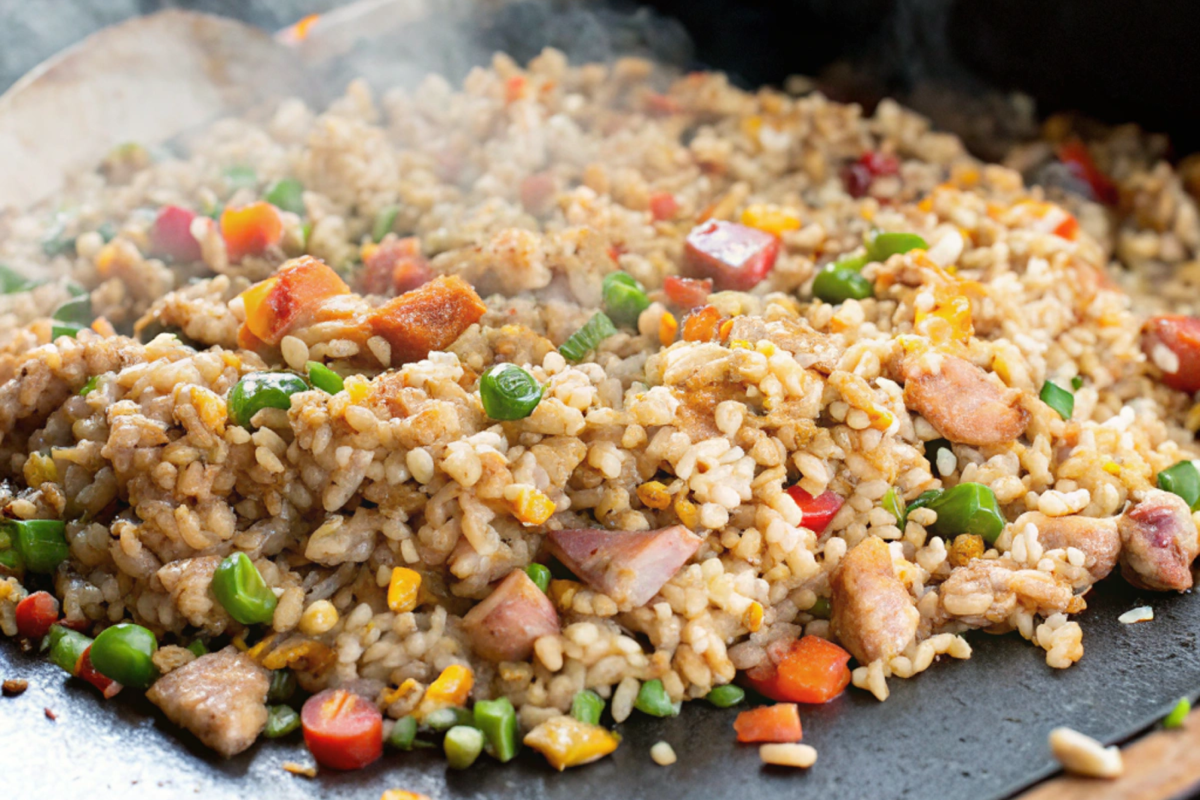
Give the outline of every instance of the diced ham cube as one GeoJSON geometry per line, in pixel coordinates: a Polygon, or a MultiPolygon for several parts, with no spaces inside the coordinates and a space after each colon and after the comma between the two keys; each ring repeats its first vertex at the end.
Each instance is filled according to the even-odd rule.
{"type": "Polygon", "coordinates": [[[547,537],[549,551],[590,587],[609,596],[624,608],[644,607],[697,551],[703,540],[681,524],[653,531],[635,532],[583,529],[551,531],[547,537]]]}
{"type": "Polygon", "coordinates": [[[385,338],[390,343],[392,364],[410,363],[426,358],[430,352],[446,349],[468,328],[479,320],[487,310],[479,296],[469,284],[458,276],[439,276],[429,283],[395,298],[370,313],[366,321],[372,332],[385,338]]]}
{"type": "Polygon", "coordinates": [[[550,599],[528,576],[523,570],[518,569],[510,573],[493,591],[489,596],[475,606],[463,617],[462,626],[470,640],[474,650],[479,656],[494,661],[525,661],[531,656],[535,640],[543,636],[557,634],[560,630],[559,618],[550,599]]]}
{"type": "Polygon", "coordinates": [[[771,234],[739,224],[720,220],[710,220],[693,229],[686,238],[683,271],[689,276],[699,278],[711,278],[718,290],[748,291],[764,279],[774,265],[779,249],[779,240],[771,234]]]}

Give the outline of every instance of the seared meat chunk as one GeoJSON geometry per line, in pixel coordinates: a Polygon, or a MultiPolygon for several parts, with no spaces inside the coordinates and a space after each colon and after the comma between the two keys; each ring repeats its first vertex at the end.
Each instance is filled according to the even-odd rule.
{"type": "Polygon", "coordinates": [[[590,587],[609,596],[625,609],[641,607],[649,602],[699,548],[702,540],[681,524],[653,531],[635,532],[582,529],[553,531],[547,535],[549,550],[590,587]]]}
{"type": "Polygon", "coordinates": [[[439,276],[430,282],[397,297],[369,313],[367,323],[371,333],[381,336],[391,345],[391,363],[396,365],[418,361],[427,357],[430,352],[445,350],[468,328],[479,320],[487,310],[479,296],[469,284],[458,276],[439,276]]]}
{"type": "Polygon", "coordinates": [[[920,414],[944,437],[951,441],[975,446],[998,445],[1012,442],[1023,434],[1029,422],[1029,413],[1018,405],[1019,393],[1005,388],[978,366],[958,357],[930,352],[906,361],[903,367],[905,381],[904,396],[906,405],[920,414]]]}
{"type": "Polygon", "coordinates": [[[560,631],[559,619],[551,600],[528,576],[523,570],[517,569],[510,573],[492,592],[489,596],[475,606],[463,617],[462,626],[477,654],[492,661],[526,661],[532,653],[534,642],[542,636],[556,634],[560,631]]]}
{"type": "Polygon", "coordinates": [[[867,664],[878,659],[888,659],[901,653],[915,637],[920,619],[914,599],[894,573],[889,546],[879,537],[869,537],[858,544],[843,557],[831,580],[832,629],[840,641],[860,663],[867,664]]]}
{"type": "Polygon", "coordinates": [[[160,708],[171,721],[188,729],[206,745],[228,758],[250,747],[266,724],[268,713],[265,703],[269,686],[269,672],[230,645],[218,652],[202,656],[160,678],[147,693],[148,699],[160,708]]]}
{"type": "Polygon", "coordinates": [[[1085,554],[1085,564],[1094,582],[1101,580],[1109,574],[1116,564],[1121,550],[1121,539],[1116,518],[1097,518],[1074,515],[1058,517],[1051,517],[1039,512],[1028,512],[1018,518],[1014,524],[1014,530],[1019,531],[1032,522],[1039,531],[1038,540],[1046,550],[1075,547],[1085,554]]]}
{"type": "Polygon", "coordinates": [[[1194,583],[1190,565],[1200,551],[1197,528],[1192,518],[1191,510],[1183,499],[1169,492],[1151,489],[1140,502],[1125,511],[1118,522],[1123,548],[1121,555],[1122,574],[1131,583],[1142,588],[1165,591],[1171,590],[1184,591],[1191,588],[1194,583]]]}
{"type": "Polygon", "coordinates": [[[1009,558],[994,559],[974,559],[964,566],[955,570],[939,589],[939,610],[943,615],[943,621],[954,618],[974,628],[985,628],[1006,623],[1019,605],[1026,610],[1044,616],[1072,610],[1073,590],[1069,583],[1037,570],[1024,568],[1009,558]]]}

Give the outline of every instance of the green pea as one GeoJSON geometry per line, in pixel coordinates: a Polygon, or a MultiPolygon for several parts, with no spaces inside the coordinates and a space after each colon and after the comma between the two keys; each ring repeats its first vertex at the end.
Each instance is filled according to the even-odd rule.
{"type": "Polygon", "coordinates": [[[372,229],[372,238],[374,242],[379,243],[390,232],[391,232],[398,214],[399,207],[395,205],[388,205],[381,209],[377,213],[374,219],[372,229]]]}
{"type": "Polygon", "coordinates": [[[672,703],[669,698],[660,679],[653,679],[642,684],[634,704],[635,708],[649,715],[659,717],[667,717],[679,715],[682,703],[672,703]]]}
{"type": "Polygon", "coordinates": [[[1072,393],[1051,381],[1047,380],[1044,384],[1039,395],[1040,399],[1058,413],[1063,420],[1068,420],[1072,417],[1074,408],[1074,397],[1072,393]]]}
{"type": "Polygon", "coordinates": [[[609,316],[615,323],[628,326],[636,325],[639,316],[651,304],[645,292],[635,279],[623,272],[615,272],[605,276],[602,285],[602,293],[605,310],[609,316]]]}
{"type": "Polygon", "coordinates": [[[417,720],[412,716],[404,716],[395,722],[387,740],[387,744],[398,749],[406,751],[412,750],[415,742],[418,728],[417,720]]]}
{"type": "Polygon", "coordinates": [[[745,691],[740,687],[730,684],[715,687],[705,696],[709,703],[719,708],[729,708],[742,702],[745,697],[745,691]]]}
{"type": "Polygon", "coordinates": [[[883,262],[893,255],[906,253],[915,249],[928,249],[928,245],[922,237],[911,233],[875,232],[868,237],[867,246],[867,253],[871,261],[883,262]]]}
{"type": "Polygon", "coordinates": [[[18,552],[23,568],[31,572],[47,574],[53,573],[61,562],[65,561],[69,555],[69,547],[65,539],[65,523],[60,520],[10,520],[0,523],[10,538],[10,547],[14,547],[18,552]]]}
{"type": "Polygon", "coordinates": [[[214,572],[212,583],[212,589],[217,599],[234,620],[244,625],[272,622],[277,602],[276,596],[266,585],[257,569],[245,553],[237,552],[224,559],[214,572]]]}
{"type": "Polygon", "coordinates": [[[284,703],[294,695],[297,687],[296,675],[289,669],[285,668],[272,671],[267,697],[268,703],[284,703]]]}
{"type": "Polygon", "coordinates": [[[928,507],[939,514],[930,531],[945,538],[965,533],[980,535],[988,544],[993,544],[1007,523],[993,491],[983,484],[967,482],[951,488],[929,502],[928,507]]]}
{"type": "Polygon", "coordinates": [[[158,647],[154,634],[144,627],[130,623],[120,623],[104,630],[96,638],[91,650],[91,661],[94,668],[107,677],[126,686],[142,689],[148,688],[158,676],[158,671],[153,662],[152,658],[158,647]]]}
{"type": "Polygon", "coordinates": [[[313,386],[331,395],[341,392],[344,388],[344,380],[338,373],[318,362],[310,361],[306,363],[309,380],[313,386]]]}
{"type": "Polygon", "coordinates": [[[602,312],[597,312],[578,330],[574,333],[559,347],[559,351],[568,361],[579,362],[590,352],[595,350],[603,340],[617,334],[617,330],[611,319],[602,312]]]}
{"type": "Polygon", "coordinates": [[[305,206],[303,200],[304,187],[301,182],[293,178],[285,178],[271,183],[264,195],[264,199],[269,203],[284,211],[290,212],[302,216],[305,212],[305,206]]]}
{"type": "Polygon", "coordinates": [[[516,712],[508,698],[502,697],[498,699],[476,702],[473,710],[474,724],[486,737],[488,752],[503,764],[511,760],[517,755],[517,734],[518,728],[516,712]]]}
{"type": "Polygon", "coordinates": [[[1077,391],[1083,387],[1084,383],[1084,378],[1079,375],[1075,375],[1071,380],[1071,385],[1073,390],[1077,391]]]}
{"type": "Polygon", "coordinates": [[[256,172],[252,167],[240,165],[236,165],[228,167],[224,170],[223,175],[227,185],[231,191],[247,188],[253,189],[257,186],[258,180],[256,172]]]}
{"type": "Polygon", "coordinates": [[[90,637],[61,625],[57,624],[51,626],[47,639],[49,643],[49,657],[51,661],[65,671],[73,676],[77,674],[77,666],[84,653],[93,645],[93,641],[90,637]]]}
{"type": "Polygon", "coordinates": [[[301,724],[300,715],[292,707],[285,705],[270,705],[268,709],[268,719],[264,731],[264,736],[271,739],[284,737],[298,729],[301,724]]]}
{"type": "Polygon", "coordinates": [[[543,387],[530,373],[515,364],[501,363],[488,368],[481,377],[479,387],[481,401],[485,412],[490,418],[498,420],[517,420],[530,416],[542,399],[543,387]]]}
{"type": "Polygon", "coordinates": [[[188,645],[186,649],[191,652],[197,657],[205,656],[209,653],[208,647],[202,639],[195,639],[188,645]]]}
{"type": "Polygon", "coordinates": [[[450,768],[459,770],[468,768],[477,760],[483,749],[484,743],[484,733],[477,728],[465,726],[454,726],[446,734],[442,745],[450,768]]]}
{"type": "Polygon", "coordinates": [[[1163,720],[1163,727],[1167,729],[1181,728],[1191,710],[1191,704],[1188,698],[1182,696],[1176,704],[1163,720]]]}
{"type": "Polygon", "coordinates": [[[255,414],[265,408],[277,408],[286,410],[290,408],[292,395],[300,392],[307,391],[309,387],[302,377],[289,372],[258,372],[244,377],[230,389],[227,400],[227,405],[230,417],[236,424],[244,427],[249,425],[255,414]]]}
{"type": "Polygon", "coordinates": [[[605,701],[594,691],[585,689],[577,692],[572,701],[570,715],[579,721],[595,725],[598,724],[605,707],[605,701]]]}
{"type": "Polygon", "coordinates": [[[1200,503],[1200,472],[1192,461],[1184,460],[1158,473],[1156,482],[1159,489],[1173,493],[1181,497],[1195,511],[1200,503]]]}
{"type": "Polygon", "coordinates": [[[543,592],[547,592],[552,576],[550,569],[544,565],[537,563],[531,563],[525,567],[525,572],[530,578],[543,592]]]}
{"type": "Polygon", "coordinates": [[[815,618],[822,619],[829,619],[831,615],[831,602],[829,597],[819,596],[814,603],[806,612],[815,618]]]}
{"type": "Polygon", "coordinates": [[[826,266],[819,271],[813,283],[812,289],[813,295],[824,302],[831,304],[839,304],[849,299],[864,299],[873,296],[873,285],[858,270],[832,264],[826,266]]]}
{"type": "Polygon", "coordinates": [[[896,491],[895,487],[890,487],[882,499],[882,506],[894,516],[898,525],[903,525],[905,521],[907,512],[904,503],[903,497],[896,491]]]}
{"type": "Polygon", "coordinates": [[[36,286],[35,282],[31,281],[4,264],[0,264],[0,293],[5,294],[10,294],[28,291],[36,286]]]}

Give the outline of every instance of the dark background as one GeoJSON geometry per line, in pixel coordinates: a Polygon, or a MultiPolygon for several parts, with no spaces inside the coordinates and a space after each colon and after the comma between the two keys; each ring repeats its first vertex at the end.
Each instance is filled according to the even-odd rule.
{"type": "MultiPolygon", "coordinates": [[[[1179,153],[1200,149],[1200,11],[1190,0],[807,0],[799,3],[764,0],[652,0],[647,4],[682,20],[694,42],[696,63],[729,71],[742,85],[782,82],[790,73],[836,75],[840,98],[868,102],[890,94],[941,117],[936,100],[952,90],[960,112],[983,108],[988,90],[1020,90],[1034,97],[1041,113],[1074,109],[1109,122],[1137,122],[1150,129],[1169,132],[1179,153]]],[[[272,30],[343,3],[335,0],[0,0],[0,88],[8,85],[36,63],[101,26],[164,7],[185,7],[238,17],[272,30]]],[[[589,8],[636,8],[630,0],[580,4],[589,8]]],[[[536,4],[525,2],[513,14],[537,17],[536,4]]]]}

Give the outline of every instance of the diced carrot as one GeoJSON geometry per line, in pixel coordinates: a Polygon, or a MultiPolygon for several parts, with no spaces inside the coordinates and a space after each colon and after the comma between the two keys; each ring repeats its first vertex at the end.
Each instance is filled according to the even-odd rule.
{"type": "Polygon", "coordinates": [[[682,337],[685,341],[694,342],[705,342],[712,341],[717,338],[722,319],[720,312],[714,306],[706,305],[689,313],[683,322],[682,331],[682,337]]]}
{"type": "Polygon", "coordinates": [[[509,78],[505,84],[505,99],[506,103],[513,103],[525,97],[527,86],[527,79],[523,76],[517,75],[509,78]]]}
{"type": "Polygon", "coordinates": [[[423,359],[432,351],[442,350],[449,346],[468,328],[479,320],[487,310],[479,296],[469,284],[458,276],[440,276],[424,286],[397,297],[371,312],[366,322],[374,333],[385,338],[391,346],[391,359],[393,364],[408,363],[423,359]]]}
{"type": "Polygon", "coordinates": [[[276,345],[303,314],[310,313],[323,301],[331,297],[350,293],[349,288],[335,271],[319,260],[306,256],[289,261],[273,276],[252,286],[241,294],[246,317],[243,329],[267,344],[276,345]]]}
{"type": "Polygon", "coordinates": [[[277,210],[272,204],[261,201],[239,208],[226,208],[221,215],[220,226],[230,261],[237,262],[247,255],[259,255],[269,247],[278,243],[282,238],[283,232],[282,221],[277,210]]]}
{"type": "Polygon", "coordinates": [[[1072,215],[1068,214],[1064,220],[1055,227],[1054,234],[1064,239],[1073,240],[1077,237],[1079,226],[1077,219],[1072,215]]]}
{"type": "Polygon", "coordinates": [[[832,491],[826,491],[815,498],[797,484],[786,490],[802,511],[803,517],[801,524],[820,536],[844,503],[844,499],[832,491]]]}
{"type": "Polygon", "coordinates": [[[776,700],[803,703],[825,703],[842,693],[850,681],[851,675],[847,664],[851,655],[838,645],[816,636],[808,635],[796,641],[778,640],[767,647],[768,661],[747,671],[746,678],[751,687],[765,696],[776,700]]]}
{"type": "Polygon", "coordinates": [[[759,707],[741,712],[734,722],[734,728],[737,733],[737,740],[742,743],[781,743],[802,741],[802,727],[797,705],[793,703],[780,703],[775,705],[759,707]]]}

